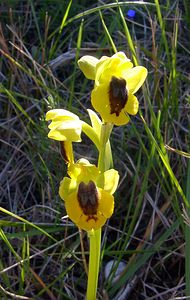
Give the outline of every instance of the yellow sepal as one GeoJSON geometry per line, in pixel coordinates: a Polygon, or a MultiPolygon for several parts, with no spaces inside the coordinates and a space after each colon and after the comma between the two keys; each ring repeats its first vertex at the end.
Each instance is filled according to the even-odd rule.
{"type": "Polygon", "coordinates": [[[78,63],[79,67],[84,74],[87,79],[95,80],[96,70],[96,66],[99,61],[98,59],[92,56],[87,55],[85,56],[84,56],[80,59],[79,59],[78,63]]]}

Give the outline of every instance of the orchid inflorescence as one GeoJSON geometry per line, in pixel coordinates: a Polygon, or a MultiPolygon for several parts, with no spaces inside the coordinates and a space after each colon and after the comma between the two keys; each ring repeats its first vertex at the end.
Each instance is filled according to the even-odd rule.
{"type": "MultiPolygon", "coordinates": [[[[110,57],[103,56],[99,59],[91,56],[83,56],[78,62],[79,67],[87,78],[95,81],[94,88],[91,94],[91,103],[95,110],[101,115],[102,122],[94,111],[88,110],[92,124],[91,128],[76,115],[67,110],[61,109],[54,109],[47,112],[46,117],[47,121],[51,120],[48,137],[57,141],[61,141],[63,146],[66,160],[68,164],[68,177],[64,177],[60,184],[59,193],[60,197],[65,201],[65,206],[67,213],[70,218],[78,227],[87,231],[96,230],[104,225],[107,219],[112,215],[114,207],[114,201],[113,194],[117,188],[119,177],[118,173],[115,169],[103,170],[99,170],[98,167],[92,164],[87,159],[81,159],[75,163],[72,148],[72,142],[81,142],[81,135],[82,129],[89,136],[94,143],[96,138],[101,145],[101,127],[104,125],[123,125],[128,123],[130,119],[130,115],[135,115],[138,111],[138,101],[134,94],[142,85],[147,75],[147,69],[141,66],[133,67],[132,63],[123,52],[119,52],[110,57]]],[[[108,138],[105,142],[107,144],[108,138]]]]}
{"type": "Polygon", "coordinates": [[[78,62],[79,67],[88,79],[94,80],[94,87],[91,93],[91,101],[93,108],[100,114],[101,120],[93,110],[87,109],[92,124],[90,125],[83,121],[76,115],[65,109],[53,109],[47,112],[45,120],[50,121],[48,137],[61,142],[62,148],[62,153],[67,164],[67,174],[60,183],[59,192],[60,197],[64,200],[67,213],[70,219],[81,229],[85,230],[89,233],[90,241],[90,252],[87,296],[87,300],[96,299],[96,294],[99,268],[100,254],[101,228],[111,216],[114,210],[114,199],[113,195],[117,188],[119,179],[118,171],[113,168],[111,148],[109,140],[113,125],[119,126],[127,124],[130,119],[130,115],[135,115],[138,111],[139,103],[135,94],[145,81],[147,74],[147,68],[140,66],[133,67],[132,63],[123,52],[119,52],[110,57],[104,56],[99,59],[92,56],[83,56],[78,62]],[[82,158],[75,162],[73,147],[73,142],[81,142],[81,135],[82,131],[88,136],[95,145],[98,151],[99,155],[97,166],[89,162],[86,158],[82,158]]]}

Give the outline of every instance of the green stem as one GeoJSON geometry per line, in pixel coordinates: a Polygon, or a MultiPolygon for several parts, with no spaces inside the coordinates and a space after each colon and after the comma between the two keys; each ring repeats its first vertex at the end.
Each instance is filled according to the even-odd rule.
{"type": "Polygon", "coordinates": [[[87,300],[96,300],[96,296],[98,280],[99,269],[100,257],[101,236],[101,235],[101,228],[97,230],[89,233],[90,243],[90,249],[89,268],[88,279],[87,296],[87,300]]]}
{"type": "MultiPolygon", "coordinates": [[[[100,262],[101,238],[101,227],[100,229],[93,231],[89,232],[90,244],[89,270],[88,275],[87,297],[87,300],[96,300],[97,287],[98,283],[99,266],[100,262]]],[[[110,148],[109,137],[113,126],[109,124],[103,124],[101,129],[100,142],[99,154],[98,163],[98,167],[99,169],[102,173],[108,169],[112,163],[111,146],[110,148]]]]}

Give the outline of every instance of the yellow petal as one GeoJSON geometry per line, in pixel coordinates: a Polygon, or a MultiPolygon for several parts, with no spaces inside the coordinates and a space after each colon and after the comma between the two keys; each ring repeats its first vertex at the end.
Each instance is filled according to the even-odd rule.
{"type": "Polygon", "coordinates": [[[77,121],[79,120],[65,120],[61,119],[63,120],[53,120],[48,126],[49,129],[54,130],[63,130],[65,127],[68,128],[66,127],[70,128],[74,128],[74,126],[80,127],[78,126],[80,126],[80,122],[77,121]]]}
{"type": "Polygon", "coordinates": [[[147,76],[147,70],[146,68],[141,66],[137,66],[137,67],[132,68],[129,72],[126,70],[123,71],[122,77],[126,80],[127,84],[127,89],[128,87],[129,92],[133,94],[137,92],[138,90],[143,84],[147,76]]]}
{"type": "Polygon", "coordinates": [[[79,67],[82,71],[84,74],[86,78],[93,80],[95,80],[96,68],[96,66],[99,61],[98,59],[92,56],[87,55],[85,56],[84,56],[80,59],[79,59],[78,63],[79,67]]]}
{"type": "Polygon", "coordinates": [[[99,79],[99,84],[102,83],[110,83],[112,77],[114,76],[118,78],[122,78],[123,76],[123,70],[125,70],[125,72],[131,72],[133,64],[129,61],[125,62],[124,63],[119,61],[120,60],[115,58],[114,60],[112,59],[107,67],[103,70],[101,75],[99,79]]]}
{"type": "Polygon", "coordinates": [[[105,215],[100,214],[96,215],[97,219],[96,220],[92,218],[91,219],[87,218],[89,217],[83,214],[80,218],[77,224],[78,227],[82,229],[87,231],[91,231],[92,229],[96,230],[102,227],[105,223],[107,219],[107,218],[103,216],[105,215]]]}
{"type": "Polygon", "coordinates": [[[67,110],[63,109],[51,109],[53,110],[49,110],[46,114],[46,121],[51,120],[60,121],[64,119],[62,118],[68,119],[79,120],[79,117],[71,112],[67,110]]]}
{"type": "Polygon", "coordinates": [[[120,51],[116,53],[111,57],[118,57],[123,61],[130,61],[130,59],[128,59],[124,52],[120,51]]]}
{"type": "Polygon", "coordinates": [[[91,109],[87,109],[88,113],[89,114],[93,129],[94,129],[100,139],[101,128],[102,126],[102,123],[100,119],[96,113],[92,110],[91,109]]]}
{"type": "Polygon", "coordinates": [[[112,119],[112,123],[116,125],[117,126],[126,125],[130,120],[130,118],[128,114],[124,112],[126,111],[122,110],[118,118],[114,113],[114,115],[112,119]]]}
{"type": "Polygon", "coordinates": [[[124,78],[123,77],[123,72],[127,73],[130,72],[133,67],[133,63],[130,61],[125,61],[127,62],[122,62],[118,67],[118,77],[124,78]]]}
{"type": "Polygon", "coordinates": [[[133,115],[137,114],[139,106],[139,103],[136,97],[137,96],[135,96],[131,94],[130,96],[129,94],[128,100],[124,108],[124,111],[132,115],[133,115]]]}
{"type": "Polygon", "coordinates": [[[116,116],[116,114],[111,114],[111,110],[109,100],[109,85],[107,84],[102,84],[93,89],[91,96],[91,101],[94,108],[97,112],[99,112],[102,118],[105,122],[112,123],[119,126],[119,125],[123,125],[128,123],[130,119],[128,115],[126,115],[123,109],[119,115],[120,116],[116,116]]]}
{"type": "Polygon", "coordinates": [[[118,185],[119,177],[118,171],[114,170],[115,169],[111,169],[104,172],[105,173],[100,174],[97,180],[97,186],[100,187],[110,194],[112,195],[116,190],[118,185]]]}
{"type": "Polygon", "coordinates": [[[107,84],[102,84],[98,86],[94,89],[92,90],[91,97],[92,104],[95,110],[99,112],[102,118],[106,121],[108,120],[105,120],[105,116],[108,114],[110,114],[109,95],[108,96],[109,90],[109,84],[105,83],[107,84]]]}
{"type": "Polygon", "coordinates": [[[105,60],[101,61],[97,64],[96,76],[95,81],[95,85],[98,85],[102,83],[106,83],[108,84],[111,79],[112,76],[117,76],[117,68],[120,62],[120,59],[116,57],[114,58],[109,58],[105,60]]]}
{"type": "Polygon", "coordinates": [[[79,159],[75,164],[69,165],[68,169],[68,173],[70,177],[74,179],[78,182],[84,181],[82,182],[87,183],[91,180],[95,182],[100,172],[96,166],[92,164],[90,164],[88,160],[84,159],[79,159]]]}
{"type": "Polygon", "coordinates": [[[67,178],[69,177],[64,177],[62,181],[60,183],[59,190],[59,194],[61,198],[65,201],[66,201],[66,200],[70,194],[72,194],[77,188],[77,184],[75,180],[73,179],[67,178]]]}
{"type": "Polygon", "coordinates": [[[60,141],[67,141],[80,142],[81,140],[82,123],[79,121],[75,121],[55,122],[53,121],[49,126],[50,130],[51,129],[48,135],[49,138],[60,141]]]}
{"type": "Polygon", "coordinates": [[[122,72],[130,69],[134,66],[133,65],[130,60],[126,57],[125,53],[121,52],[118,52],[111,57],[102,57],[99,61],[96,67],[96,80],[95,84],[96,86],[100,84],[101,83],[109,82],[110,81],[112,76],[121,77],[122,77],[122,72]]]}
{"type": "Polygon", "coordinates": [[[110,194],[104,190],[99,188],[99,190],[98,188],[100,196],[98,210],[104,217],[108,218],[113,214],[114,206],[114,197],[110,194]]]}
{"type": "Polygon", "coordinates": [[[81,209],[77,200],[77,196],[76,192],[73,192],[73,193],[69,195],[67,199],[65,201],[65,205],[66,211],[69,217],[74,223],[78,224],[78,223],[80,219],[83,214],[82,209],[81,209]]]}

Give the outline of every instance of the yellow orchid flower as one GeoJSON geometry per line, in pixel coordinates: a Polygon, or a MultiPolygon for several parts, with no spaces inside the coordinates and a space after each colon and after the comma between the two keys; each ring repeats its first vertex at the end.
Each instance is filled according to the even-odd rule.
{"type": "Polygon", "coordinates": [[[137,99],[134,95],[143,84],[147,76],[147,68],[140,66],[133,67],[132,63],[126,56],[123,52],[119,52],[110,57],[103,56],[100,60],[94,60],[92,65],[92,58],[90,61],[89,56],[85,56],[80,59],[78,63],[80,68],[85,75],[84,66],[86,60],[86,65],[88,65],[88,74],[92,74],[86,78],[90,78],[95,80],[95,85],[91,95],[91,101],[94,108],[97,112],[99,112],[104,122],[108,122],[117,125],[123,125],[128,123],[130,119],[129,115],[134,115],[138,112],[138,108],[139,104],[137,99]]]}
{"type": "Polygon", "coordinates": [[[65,207],[68,215],[71,220],[80,228],[84,230],[89,231],[93,229],[96,230],[102,227],[105,223],[108,218],[112,215],[114,208],[114,199],[113,194],[116,189],[118,184],[119,176],[117,171],[113,169],[101,173],[95,165],[89,163],[89,161],[85,159],[81,159],[74,164],[69,165],[68,170],[68,175],[71,177],[64,177],[60,184],[59,193],[60,197],[65,201],[65,207]]]}
{"type": "Polygon", "coordinates": [[[64,109],[55,109],[48,111],[46,114],[46,121],[52,120],[50,121],[52,121],[48,127],[50,130],[49,134],[48,132],[48,137],[55,140],[60,141],[77,142],[81,142],[81,138],[82,124],[78,116],[64,109]]]}
{"type": "Polygon", "coordinates": [[[80,142],[81,140],[82,123],[78,116],[74,114],[69,111],[62,109],[55,109],[48,111],[46,114],[46,121],[52,120],[49,126],[48,127],[50,130],[48,134],[48,137],[55,140],[60,141],[61,145],[61,152],[63,157],[66,162],[72,164],[74,161],[72,145],[72,142],[80,142]]]}

